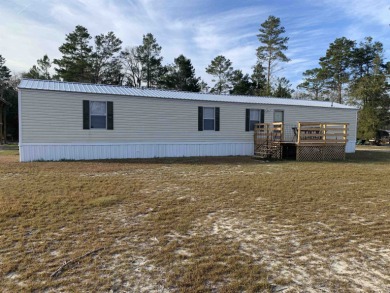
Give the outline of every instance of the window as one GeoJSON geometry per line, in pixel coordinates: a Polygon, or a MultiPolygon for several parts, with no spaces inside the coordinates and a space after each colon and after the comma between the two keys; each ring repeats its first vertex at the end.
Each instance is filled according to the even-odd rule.
{"type": "Polygon", "coordinates": [[[260,109],[246,109],[245,129],[247,131],[252,131],[255,129],[255,125],[259,123],[264,123],[264,110],[260,109]]]}
{"type": "Polygon", "coordinates": [[[107,111],[107,102],[90,101],[90,121],[91,129],[106,129],[107,111]]]}
{"type": "Polygon", "coordinates": [[[284,122],[284,111],[282,110],[275,110],[274,113],[274,122],[284,122]]]}
{"type": "Polygon", "coordinates": [[[256,110],[252,109],[250,111],[250,131],[253,131],[255,128],[255,124],[261,123],[260,122],[260,110],[256,110]]]}
{"type": "Polygon", "coordinates": [[[220,108],[218,107],[203,107],[199,106],[198,109],[198,131],[208,130],[213,131],[220,131],[220,108]]]}
{"type": "Polygon", "coordinates": [[[101,129],[114,130],[114,122],[113,115],[114,117],[113,106],[113,101],[95,101],[83,100],[83,129],[101,129]]]}
{"type": "Polygon", "coordinates": [[[203,129],[206,130],[214,130],[215,128],[215,108],[205,107],[203,109],[203,129]]]}

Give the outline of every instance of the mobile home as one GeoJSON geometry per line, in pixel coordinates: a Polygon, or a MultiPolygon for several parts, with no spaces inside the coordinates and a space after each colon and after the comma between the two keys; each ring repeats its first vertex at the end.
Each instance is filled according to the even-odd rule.
{"type": "Polygon", "coordinates": [[[340,122],[349,124],[348,139],[345,148],[346,152],[355,152],[357,118],[357,109],[351,106],[324,101],[314,101],[251,96],[220,95],[117,86],[23,79],[19,86],[19,133],[20,161],[51,160],[76,160],[202,156],[250,156],[254,153],[253,132],[256,123],[267,122],[282,122],[293,125],[298,122],[340,122]]]}

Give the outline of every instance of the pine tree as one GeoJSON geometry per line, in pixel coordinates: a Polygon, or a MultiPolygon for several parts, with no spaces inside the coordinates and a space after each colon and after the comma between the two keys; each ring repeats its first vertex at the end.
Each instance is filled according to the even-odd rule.
{"type": "Polygon", "coordinates": [[[304,77],[304,81],[300,84],[298,86],[299,89],[303,89],[307,92],[308,92],[312,99],[317,100],[323,99],[322,98],[322,94],[326,91],[325,84],[325,79],[324,72],[320,69],[322,68],[315,68],[310,70],[306,70],[303,74],[304,77]]]}
{"type": "Polygon", "coordinates": [[[251,78],[253,85],[253,89],[251,94],[258,96],[260,96],[267,95],[266,90],[266,83],[267,83],[264,71],[266,71],[261,63],[262,62],[257,62],[253,68],[253,72],[251,76],[251,78]]]}
{"type": "Polygon", "coordinates": [[[48,80],[52,79],[52,77],[49,71],[51,67],[51,61],[47,54],[45,54],[42,58],[37,60],[37,65],[33,65],[28,72],[23,74],[23,77],[28,78],[37,79],[48,80]]]}
{"type": "Polygon", "coordinates": [[[118,84],[122,81],[122,76],[121,69],[122,71],[121,63],[117,54],[121,49],[122,40],[118,39],[113,32],[110,32],[105,35],[101,34],[95,37],[95,47],[91,56],[93,77],[92,82],[95,83],[114,84],[118,84]]]}
{"type": "Polygon", "coordinates": [[[146,84],[148,88],[152,86],[157,86],[164,70],[161,64],[163,57],[160,57],[161,49],[153,35],[149,33],[143,36],[143,44],[137,47],[137,55],[142,65],[142,79],[146,84]]]}
{"type": "Polygon", "coordinates": [[[200,92],[204,93],[208,93],[210,91],[210,87],[208,85],[205,81],[201,80],[199,84],[200,86],[200,92]]]}
{"type": "Polygon", "coordinates": [[[280,78],[277,78],[276,82],[273,89],[272,94],[274,97],[285,98],[291,98],[294,91],[291,87],[292,86],[289,80],[284,77],[280,78]]]}
{"type": "Polygon", "coordinates": [[[5,108],[6,114],[7,134],[12,136],[15,140],[18,136],[18,97],[17,86],[20,82],[20,80],[12,76],[9,69],[5,64],[6,63],[6,59],[0,55],[0,99],[5,101],[9,103],[5,108]]]}
{"type": "Polygon", "coordinates": [[[378,61],[378,57],[380,60],[380,71],[385,70],[386,66],[383,63],[383,44],[380,42],[373,42],[373,37],[366,37],[364,42],[359,42],[359,47],[355,47],[352,51],[351,56],[351,60],[350,64],[353,77],[353,79],[357,79],[367,75],[373,74],[375,67],[375,62],[378,61]]]}
{"type": "Polygon", "coordinates": [[[337,93],[337,98],[336,102],[340,103],[344,102],[342,96],[345,85],[349,82],[351,73],[350,69],[352,54],[352,52],[355,46],[355,42],[344,37],[338,38],[332,43],[331,43],[324,57],[320,58],[320,62],[321,68],[326,78],[327,87],[337,93]]]}
{"type": "Polygon", "coordinates": [[[361,42],[358,47],[353,50],[350,64],[352,76],[349,87],[349,95],[353,104],[361,105],[361,110],[358,117],[358,134],[360,139],[369,139],[374,138],[378,129],[386,127],[390,124],[390,87],[387,81],[387,67],[384,61],[383,44],[379,42],[373,42],[371,37],[366,37],[365,42],[361,42]]]}
{"type": "Polygon", "coordinates": [[[270,96],[271,92],[271,81],[273,72],[276,65],[278,61],[284,62],[288,62],[290,60],[283,52],[287,50],[288,48],[287,44],[289,39],[288,37],[282,37],[281,35],[285,33],[285,28],[281,25],[280,18],[273,16],[269,16],[265,22],[261,24],[260,32],[261,33],[257,35],[259,40],[263,45],[257,48],[257,54],[258,60],[264,64],[267,72],[266,79],[267,81],[265,94],[270,96]]]}
{"type": "Polygon", "coordinates": [[[243,74],[242,70],[234,70],[232,73],[231,79],[232,85],[232,89],[229,94],[240,95],[249,95],[253,94],[254,87],[254,83],[251,80],[248,74],[243,74]]]}
{"type": "Polygon", "coordinates": [[[213,82],[215,82],[214,86],[211,90],[211,92],[219,94],[228,93],[232,86],[231,83],[231,79],[233,71],[232,62],[224,56],[220,55],[212,60],[210,65],[206,68],[206,72],[214,77],[213,82]]]}
{"type": "Polygon", "coordinates": [[[195,70],[192,65],[191,60],[182,55],[181,55],[174,59],[174,64],[168,65],[166,68],[166,74],[163,76],[161,84],[164,88],[177,90],[181,91],[200,92],[200,87],[199,83],[201,78],[195,76],[195,70]]]}
{"type": "Polygon", "coordinates": [[[61,59],[54,59],[53,63],[57,65],[56,71],[59,77],[65,81],[90,82],[93,80],[92,75],[92,63],[91,58],[92,46],[89,44],[91,37],[86,28],[78,24],[73,32],[66,35],[65,43],[58,48],[62,55],[61,59]]]}
{"type": "Polygon", "coordinates": [[[0,55],[0,98],[3,98],[4,90],[6,89],[7,85],[8,82],[11,76],[9,68],[5,65],[6,59],[0,55]]]}
{"type": "Polygon", "coordinates": [[[5,65],[6,59],[0,55],[0,85],[7,81],[11,76],[9,68],[6,66],[5,65]]]}

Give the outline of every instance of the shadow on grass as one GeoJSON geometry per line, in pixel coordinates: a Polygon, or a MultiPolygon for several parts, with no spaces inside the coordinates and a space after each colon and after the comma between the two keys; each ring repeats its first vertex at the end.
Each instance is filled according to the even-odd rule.
{"type": "Polygon", "coordinates": [[[18,151],[19,149],[19,147],[17,143],[10,143],[12,144],[8,144],[0,145],[0,151],[3,150],[13,150],[18,151]]]}
{"type": "Polygon", "coordinates": [[[0,145],[0,156],[11,156],[15,155],[15,156],[19,154],[19,148],[18,144],[7,144],[5,145],[0,145]]]}
{"type": "Polygon", "coordinates": [[[390,162],[390,151],[367,150],[355,150],[357,151],[353,154],[347,154],[346,159],[347,162],[363,163],[378,162],[390,162]]]}
{"type": "MultiPolygon", "coordinates": [[[[296,162],[297,164],[302,163],[321,163],[321,161],[309,162],[298,162],[293,159],[275,160],[265,160],[255,159],[250,156],[230,156],[228,157],[192,157],[170,158],[134,159],[119,159],[97,160],[74,161],[70,160],[62,160],[65,162],[77,162],[109,164],[113,163],[120,164],[150,164],[165,165],[178,164],[201,165],[246,165],[269,164],[290,164],[296,162]]],[[[353,154],[346,154],[346,161],[328,161],[325,163],[335,163],[339,164],[350,163],[367,163],[390,162],[390,151],[380,151],[358,150],[353,154]]]]}

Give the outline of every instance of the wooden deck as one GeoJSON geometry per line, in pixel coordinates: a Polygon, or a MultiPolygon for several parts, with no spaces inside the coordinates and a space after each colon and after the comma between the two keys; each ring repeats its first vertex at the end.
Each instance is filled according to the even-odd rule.
{"type": "Polygon", "coordinates": [[[256,124],[254,132],[254,156],[258,158],[267,159],[280,159],[289,157],[293,157],[294,149],[295,147],[295,158],[300,161],[314,161],[341,160],[345,159],[345,146],[347,142],[348,130],[348,123],[312,122],[299,122],[295,125],[280,123],[262,123],[256,124]]]}

